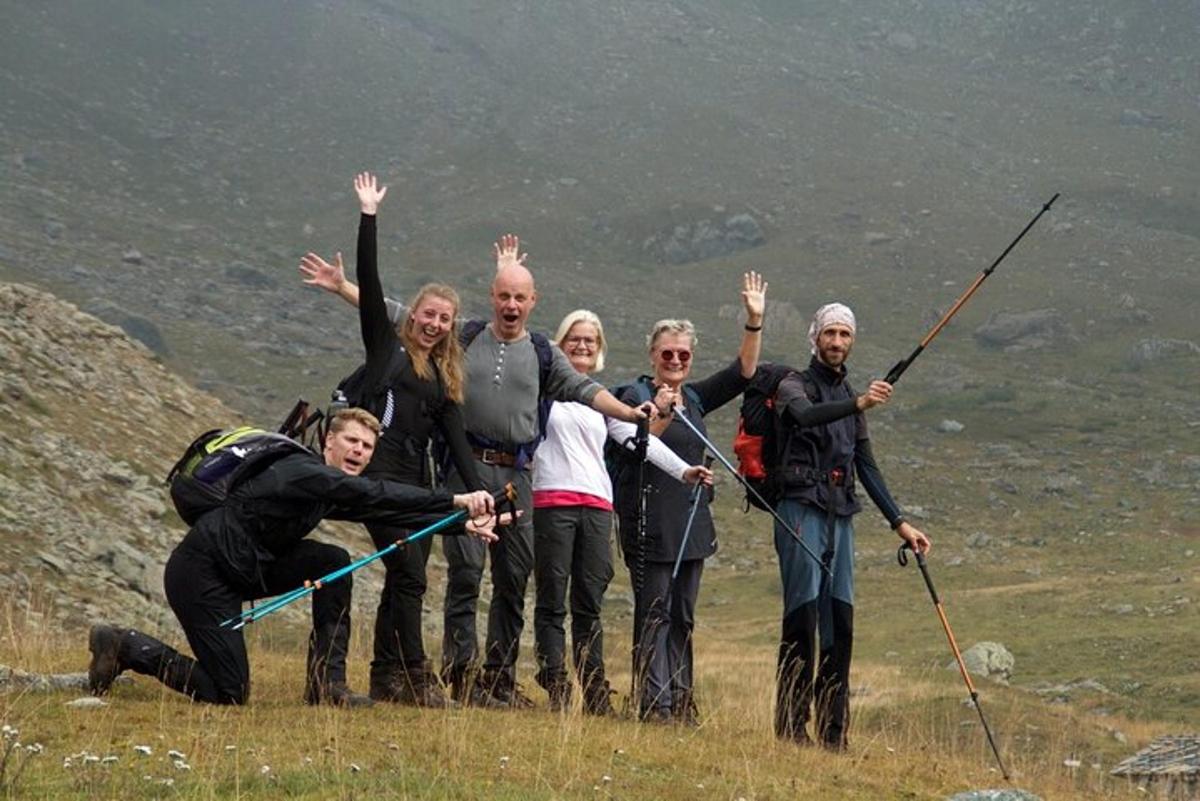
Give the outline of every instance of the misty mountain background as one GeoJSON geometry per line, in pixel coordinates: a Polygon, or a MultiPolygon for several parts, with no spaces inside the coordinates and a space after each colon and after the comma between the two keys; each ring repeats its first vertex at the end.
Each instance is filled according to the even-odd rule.
{"type": "MultiPolygon", "coordinates": [[[[0,279],[34,283],[125,329],[182,374],[260,423],[280,417],[298,394],[319,401],[361,358],[355,316],[341,301],[300,284],[295,265],[306,250],[352,257],[357,211],[350,180],[357,170],[374,170],[391,189],[379,216],[385,289],[401,297],[433,277],[459,286],[469,312],[487,316],[491,241],[507,230],[521,234],[542,294],[533,325],[550,330],[571,307],[588,306],[604,317],[613,346],[610,385],[645,369],[644,333],[659,316],[690,316],[700,329],[699,372],[727,362],[738,340],[737,275],[757,268],[771,281],[766,354],[799,364],[807,360],[806,325],[815,306],[837,298],[857,309],[861,332],[853,365],[862,383],[908,353],[933,322],[1056,191],[1063,196],[905,377],[896,402],[879,417],[893,452],[934,447],[941,463],[1001,440],[1059,456],[1064,469],[1158,470],[1190,495],[1179,514],[1194,521],[1197,505],[1195,376],[1200,357],[1193,307],[1199,294],[1200,182],[1200,5],[1196,2],[974,2],[962,0],[835,2],[648,0],[633,2],[297,2],[0,4],[5,21],[0,60],[0,279]]],[[[1075,508],[1094,505],[1110,483],[1098,477],[1075,508]]]]}

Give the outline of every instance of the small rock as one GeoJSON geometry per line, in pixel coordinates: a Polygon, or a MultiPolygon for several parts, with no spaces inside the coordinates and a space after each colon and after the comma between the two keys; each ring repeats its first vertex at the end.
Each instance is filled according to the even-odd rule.
{"type": "Polygon", "coordinates": [[[138,265],[142,265],[144,262],[144,257],[142,253],[135,248],[131,248],[125,251],[124,251],[121,258],[124,263],[138,265]]]}
{"type": "Polygon", "coordinates": [[[66,703],[65,706],[80,709],[91,709],[102,708],[108,706],[107,702],[97,697],[88,696],[82,697],[66,703]]]}
{"type": "Polygon", "coordinates": [[[1017,789],[982,789],[960,793],[947,797],[946,801],[1041,801],[1040,797],[1026,791],[1017,789]]]}
{"type": "Polygon", "coordinates": [[[943,419],[937,426],[937,431],[944,433],[960,433],[966,428],[961,422],[950,419],[943,419]]]}

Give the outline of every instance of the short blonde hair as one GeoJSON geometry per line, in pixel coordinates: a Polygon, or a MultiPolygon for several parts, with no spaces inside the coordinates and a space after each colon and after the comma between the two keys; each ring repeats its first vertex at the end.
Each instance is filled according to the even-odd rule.
{"type": "Polygon", "coordinates": [[[567,314],[560,323],[554,336],[554,342],[561,349],[570,330],[578,323],[588,323],[595,327],[598,339],[598,354],[594,371],[598,372],[604,369],[607,344],[601,320],[594,312],[584,309],[577,309],[567,314]]]}
{"type": "Polygon", "coordinates": [[[690,344],[693,349],[697,347],[698,341],[693,323],[686,319],[663,319],[656,322],[647,338],[647,344],[648,350],[652,351],[662,334],[669,333],[689,336],[690,344]]]}
{"type": "Polygon", "coordinates": [[[381,425],[378,419],[372,414],[364,409],[355,407],[342,409],[334,413],[330,419],[328,434],[334,434],[339,433],[351,422],[359,423],[370,430],[378,437],[381,431],[381,425]]]}

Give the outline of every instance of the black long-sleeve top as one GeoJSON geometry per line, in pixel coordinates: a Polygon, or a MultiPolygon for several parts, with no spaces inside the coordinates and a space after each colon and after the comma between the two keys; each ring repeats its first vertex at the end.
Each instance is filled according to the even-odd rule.
{"type": "Polygon", "coordinates": [[[426,484],[425,451],[436,425],[447,445],[452,459],[466,486],[472,490],[483,489],[465,432],[461,407],[447,397],[437,376],[425,381],[417,375],[389,317],[377,266],[376,216],[364,214],[360,218],[357,247],[356,277],[360,288],[359,315],[367,365],[366,387],[379,388],[382,408],[369,410],[380,418],[383,429],[374,455],[366,470],[366,474],[414,484],[426,484]]]}
{"type": "Polygon", "coordinates": [[[851,482],[834,488],[831,498],[830,485],[817,475],[838,469],[858,477],[869,496],[894,529],[903,520],[900,508],[892,497],[873,454],[865,417],[857,408],[855,394],[846,381],[845,367],[835,370],[814,357],[805,371],[787,376],[780,382],[776,395],[775,409],[780,421],[780,442],[784,449],[782,471],[783,495],[827,510],[832,502],[837,514],[850,515],[862,510],[851,482]]]}
{"type": "MultiPolygon", "coordinates": [[[[644,547],[643,559],[648,562],[674,562],[681,548],[692,504],[693,488],[647,462],[644,469],[648,491],[646,507],[646,538],[639,542],[637,527],[638,500],[637,469],[625,469],[613,490],[623,549],[632,554],[644,547]]],[[[730,365],[701,380],[689,383],[682,412],[701,434],[708,435],[704,417],[735,398],[746,388],[749,380],[742,376],[740,360],[734,360],[730,365]],[[686,400],[692,391],[699,400],[700,408],[686,400]]],[[[710,509],[711,493],[703,490],[698,497],[696,512],[682,558],[686,560],[705,559],[717,551],[716,532],[710,509]]],[[[674,419],[658,437],[689,465],[702,464],[705,446],[682,420],[674,419]]],[[[630,405],[637,405],[641,397],[632,386],[618,398],[630,405]]]]}
{"type": "MultiPolygon", "coordinates": [[[[217,557],[231,581],[244,588],[258,588],[261,583],[260,563],[267,562],[290,550],[324,519],[379,523],[405,528],[422,528],[454,511],[452,494],[447,490],[429,490],[396,482],[361,476],[351,476],[338,469],[324,465],[316,455],[299,453],[281,458],[256,475],[241,482],[234,488],[224,505],[203,515],[190,530],[180,547],[198,548],[217,557]]],[[[449,528],[445,533],[461,533],[462,527],[449,528]]]]}

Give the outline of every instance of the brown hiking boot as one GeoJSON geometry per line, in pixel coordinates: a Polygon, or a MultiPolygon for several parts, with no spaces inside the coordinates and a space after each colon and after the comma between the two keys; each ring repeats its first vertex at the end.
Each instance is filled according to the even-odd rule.
{"type": "Polygon", "coordinates": [[[583,708],[585,713],[596,716],[610,716],[616,713],[611,700],[616,691],[612,689],[607,680],[592,681],[583,691],[583,708]]]}
{"type": "Polygon", "coordinates": [[[490,708],[530,709],[535,706],[534,702],[523,692],[519,685],[506,673],[499,671],[486,671],[481,675],[477,684],[482,692],[481,705],[490,708]]]}
{"type": "Polygon", "coordinates": [[[385,682],[371,681],[370,696],[374,700],[426,708],[436,708],[457,707],[457,702],[447,696],[435,675],[426,668],[417,667],[410,670],[402,670],[385,682]]]}
{"type": "Polygon", "coordinates": [[[89,632],[89,648],[91,658],[88,669],[88,683],[90,691],[99,697],[107,692],[117,677],[124,669],[120,659],[121,630],[108,625],[94,625],[89,632]]]}

